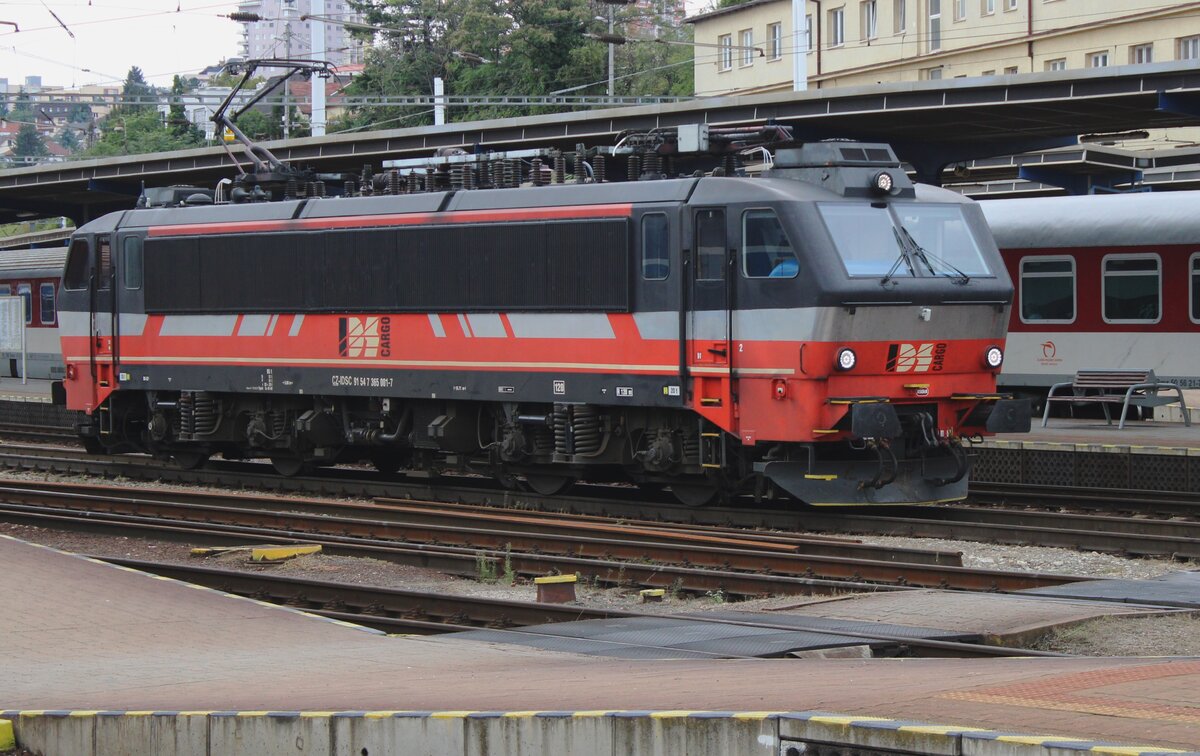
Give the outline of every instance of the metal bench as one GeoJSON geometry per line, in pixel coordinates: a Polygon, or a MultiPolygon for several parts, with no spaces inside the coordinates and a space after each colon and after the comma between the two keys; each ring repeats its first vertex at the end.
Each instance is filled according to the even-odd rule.
{"type": "Polygon", "coordinates": [[[1077,371],[1072,382],[1053,384],[1048,393],[1041,427],[1046,427],[1052,402],[1099,403],[1110,426],[1112,417],[1107,405],[1118,403],[1123,405],[1118,428],[1123,429],[1130,405],[1142,407],[1160,406],[1178,402],[1181,408],[1185,426],[1190,426],[1190,417],[1181,389],[1177,384],[1159,381],[1152,370],[1108,370],[1091,369],[1077,371]],[[1066,387],[1072,388],[1072,394],[1055,396],[1055,392],[1066,387]],[[1159,396],[1159,389],[1173,390],[1177,396],[1159,396]]]}

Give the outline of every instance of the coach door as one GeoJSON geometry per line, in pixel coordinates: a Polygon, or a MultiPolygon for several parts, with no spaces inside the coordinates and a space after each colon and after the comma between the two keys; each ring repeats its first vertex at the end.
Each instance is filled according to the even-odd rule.
{"type": "Polygon", "coordinates": [[[720,208],[700,208],[693,212],[693,248],[690,278],[688,360],[694,406],[706,417],[726,429],[731,429],[733,353],[731,339],[731,276],[733,251],[730,247],[725,210],[720,208]]]}

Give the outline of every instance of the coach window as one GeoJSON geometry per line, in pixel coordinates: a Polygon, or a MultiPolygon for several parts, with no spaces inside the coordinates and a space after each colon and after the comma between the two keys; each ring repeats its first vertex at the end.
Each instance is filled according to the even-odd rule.
{"type": "Polygon", "coordinates": [[[721,280],[725,278],[726,247],[726,232],[724,210],[705,210],[697,213],[696,218],[697,269],[695,277],[699,280],[721,280]]]}
{"type": "Polygon", "coordinates": [[[11,285],[7,284],[0,284],[0,296],[11,296],[11,285]]]}
{"type": "Polygon", "coordinates": [[[1046,322],[1071,323],[1076,319],[1076,304],[1075,262],[1073,257],[1025,257],[1020,262],[1020,314],[1022,322],[1046,322]]]}
{"type": "Polygon", "coordinates": [[[131,236],[123,239],[122,263],[125,288],[132,290],[141,289],[143,276],[143,264],[142,241],[140,237],[131,236]]]}
{"type": "Polygon", "coordinates": [[[25,283],[21,283],[17,285],[17,294],[23,298],[24,302],[25,324],[32,324],[33,316],[32,293],[31,284],[25,283]]]}
{"type": "Polygon", "coordinates": [[[88,242],[82,239],[77,239],[71,244],[64,273],[64,287],[69,290],[79,290],[86,289],[88,284],[88,263],[89,249],[88,242]]]}
{"type": "Polygon", "coordinates": [[[56,316],[55,301],[55,285],[51,283],[41,283],[39,287],[40,301],[39,322],[44,325],[54,325],[56,316]]]}
{"type": "Polygon", "coordinates": [[[1190,259],[1190,304],[1191,318],[1193,322],[1200,322],[1200,252],[1193,254],[1190,259]]]}
{"type": "Polygon", "coordinates": [[[1161,316],[1161,289],[1160,260],[1157,255],[1108,255],[1103,260],[1103,318],[1105,322],[1130,322],[1151,323],[1158,322],[1161,316]]]}
{"type": "Polygon", "coordinates": [[[670,273],[669,240],[669,226],[667,216],[661,213],[653,213],[642,216],[642,277],[647,280],[663,280],[668,278],[670,273]]]}
{"type": "Polygon", "coordinates": [[[743,215],[743,256],[742,260],[743,274],[749,278],[795,278],[798,274],[798,261],[783,228],[774,211],[769,209],[747,210],[743,215]]]}

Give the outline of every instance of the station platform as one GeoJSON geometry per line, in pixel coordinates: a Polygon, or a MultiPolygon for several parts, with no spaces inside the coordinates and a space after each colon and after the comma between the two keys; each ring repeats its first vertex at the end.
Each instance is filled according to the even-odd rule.
{"type": "Polygon", "coordinates": [[[50,403],[51,399],[50,390],[51,380],[30,378],[24,384],[20,378],[8,377],[1,377],[0,382],[0,402],[27,402],[50,403]]]}
{"type": "Polygon", "coordinates": [[[1093,419],[1052,418],[1045,429],[1036,418],[1029,433],[994,436],[971,448],[977,459],[972,469],[972,482],[1073,487],[1097,487],[1154,491],[1189,492],[1200,490],[1200,412],[1191,427],[1172,421],[1129,421],[1124,429],[1093,419]]]}
{"type": "Polygon", "coordinates": [[[60,756],[118,753],[389,753],[514,755],[518,753],[756,755],[809,752],[821,743],[877,752],[1022,756],[1083,752],[1125,754],[1193,752],[1200,743],[1200,658],[836,659],[771,659],[634,661],[435,637],[396,637],[2,537],[0,541],[0,671],[0,719],[11,720],[23,747],[60,756]]]}

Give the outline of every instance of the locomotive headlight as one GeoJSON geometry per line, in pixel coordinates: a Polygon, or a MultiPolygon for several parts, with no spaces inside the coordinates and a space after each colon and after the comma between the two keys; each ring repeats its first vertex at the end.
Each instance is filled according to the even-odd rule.
{"type": "Polygon", "coordinates": [[[873,190],[881,194],[890,194],[893,190],[895,183],[893,176],[888,171],[880,171],[872,178],[871,185],[873,190]]]}
{"type": "Polygon", "coordinates": [[[984,355],[984,362],[987,367],[992,369],[996,369],[1000,367],[1003,361],[1003,351],[997,346],[994,345],[987,348],[984,355]]]}
{"type": "Polygon", "coordinates": [[[857,358],[855,352],[849,348],[842,348],[837,353],[836,365],[838,370],[843,371],[848,371],[854,368],[857,362],[857,358]]]}

